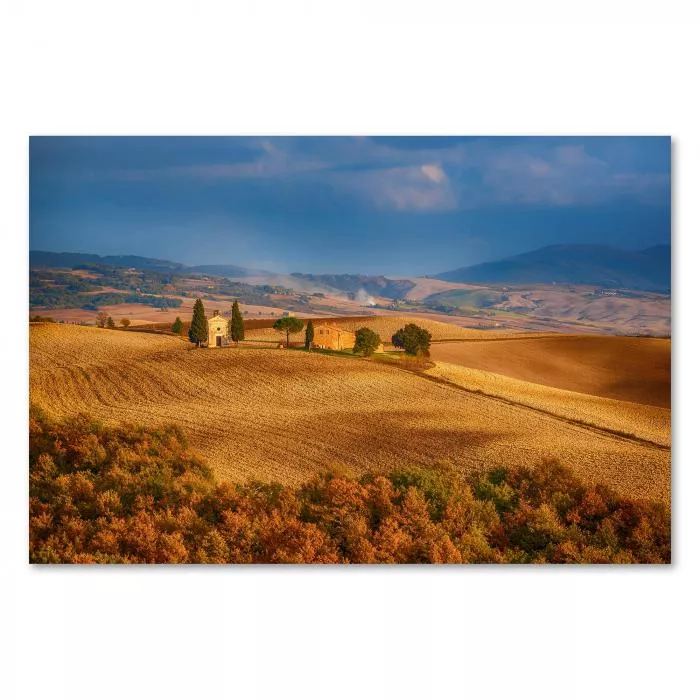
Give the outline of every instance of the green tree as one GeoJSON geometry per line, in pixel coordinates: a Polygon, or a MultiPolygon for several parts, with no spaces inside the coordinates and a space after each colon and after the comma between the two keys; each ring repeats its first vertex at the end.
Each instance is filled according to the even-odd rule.
{"type": "Polygon", "coordinates": [[[183,327],[183,323],[179,316],[175,318],[175,321],[171,327],[172,332],[178,334],[179,336],[182,332],[183,327]]]}
{"type": "Polygon", "coordinates": [[[426,329],[422,328],[415,324],[410,323],[397,331],[392,337],[392,344],[396,347],[403,348],[408,355],[429,355],[429,351],[431,340],[431,335],[426,329]]]}
{"type": "Polygon", "coordinates": [[[237,344],[239,341],[244,339],[244,326],[242,317],[237,300],[235,300],[232,305],[232,317],[230,323],[230,331],[231,339],[237,344]]]}
{"type": "Polygon", "coordinates": [[[305,346],[307,350],[310,350],[314,339],[314,330],[313,323],[310,319],[307,323],[305,334],[305,346]]]}
{"type": "Polygon", "coordinates": [[[126,318],[122,318],[120,321],[120,323],[123,327],[124,328],[128,328],[130,325],[130,320],[126,318]]]}
{"type": "Polygon", "coordinates": [[[368,358],[379,346],[381,341],[379,335],[368,327],[362,327],[355,332],[355,344],[352,351],[357,354],[361,354],[368,358]]]}
{"type": "Polygon", "coordinates": [[[208,336],[208,326],[202,301],[198,298],[195,302],[193,309],[193,313],[192,320],[189,331],[189,338],[191,342],[196,343],[197,347],[201,347],[201,343],[207,340],[208,336]]]}
{"type": "Polygon", "coordinates": [[[303,321],[295,316],[290,316],[280,318],[273,323],[273,328],[281,332],[286,333],[286,346],[289,347],[289,335],[301,332],[304,326],[303,321]]]}
{"type": "Polygon", "coordinates": [[[108,316],[106,323],[107,328],[111,329],[115,329],[116,325],[112,317],[108,316]]]}

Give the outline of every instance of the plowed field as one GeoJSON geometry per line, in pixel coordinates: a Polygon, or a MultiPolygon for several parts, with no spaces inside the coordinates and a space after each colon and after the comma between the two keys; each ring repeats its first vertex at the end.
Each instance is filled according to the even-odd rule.
{"type": "Polygon", "coordinates": [[[369,361],[286,350],[238,348],[190,350],[188,343],[177,338],[74,326],[39,324],[30,329],[30,399],[56,417],[84,412],[107,422],[131,421],[148,424],[177,423],[183,427],[193,447],[207,459],[219,476],[239,480],[252,477],[297,484],[322,468],[341,464],[356,472],[370,468],[385,469],[412,464],[450,462],[465,470],[484,466],[531,464],[545,456],[556,456],[585,479],[607,483],[626,494],[670,500],[670,453],[666,449],[590,428],[527,407],[467,392],[397,368],[369,361]]]}

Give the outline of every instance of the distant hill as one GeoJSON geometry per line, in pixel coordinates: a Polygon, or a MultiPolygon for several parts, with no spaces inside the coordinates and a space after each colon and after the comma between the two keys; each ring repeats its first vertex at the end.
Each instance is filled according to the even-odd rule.
{"type": "Polygon", "coordinates": [[[562,284],[587,284],[599,286],[661,291],[671,289],[671,246],[661,245],[639,251],[628,251],[608,246],[594,245],[554,245],[494,262],[489,262],[462,268],[436,275],[437,279],[453,282],[484,284],[502,283],[523,284],[555,283],[562,284]]]}
{"type": "Polygon", "coordinates": [[[93,254],[73,253],[60,253],[30,250],[30,268],[65,268],[70,269],[78,265],[98,265],[129,268],[141,270],[150,270],[177,271],[187,269],[184,265],[170,261],[130,255],[118,256],[101,256],[93,254]]]}
{"type": "Polygon", "coordinates": [[[73,253],[59,253],[34,250],[30,252],[30,268],[65,268],[69,269],[81,265],[97,265],[159,271],[180,272],[186,273],[193,272],[225,277],[243,277],[251,275],[269,274],[263,271],[250,269],[234,265],[212,265],[188,266],[172,261],[130,255],[116,256],[102,256],[93,254],[73,253]]]}
{"type": "Polygon", "coordinates": [[[292,277],[309,281],[320,286],[328,287],[352,294],[365,293],[371,296],[379,296],[394,299],[403,298],[415,285],[413,281],[402,279],[395,280],[380,276],[375,276],[352,274],[312,274],[292,273],[292,277]]]}

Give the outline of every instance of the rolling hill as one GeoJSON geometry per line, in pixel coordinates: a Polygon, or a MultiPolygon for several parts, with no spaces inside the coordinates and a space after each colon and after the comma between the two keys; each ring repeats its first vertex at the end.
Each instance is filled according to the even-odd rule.
{"type": "Polygon", "coordinates": [[[477,370],[496,373],[520,380],[586,394],[671,409],[671,339],[583,335],[550,334],[539,336],[491,336],[491,339],[436,344],[431,347],[431,357],[440,361],[457,364],[477,370]]]}
{"type": "Polygon", "coordinates": [[[657,246],[639,251],[628,251],[608,246],[592,245],[554,245],[501,260],[461,268],[437,275],[438,279],[454,282],[478,284],[583,284],[604,287],[655,290],[669,290],[671,285],[671,246],[657,246]]]}
{"type": "Polygon", "coordinates": [[[94,254],[74,253],[63,252],[59,253],[34,250],[30,250],[29,261],[30,268],[65,268],[70,269],[79,265],[94,265],[129,268],[141,270],[168,271],[172,272],[185,270],[187,266],[171,261],[131,255],[103,256],[94,254]]]}
{"type": "MultiPolygon", "coordinates": [[[[187,342],[175,337],[54,324],[32,324],[30,331],[30,401],[57,418],[84,412],[109,424],[131,421],[149,426],[180,425],[194,448],[206,458],[219,477],[242,481],[252,478],[297,485],[319,471],[337,464],[358,475],[368,469],[389,470],[410,465],[448,463],[465,472],[490,466],[530,466],[545,457],[556,457],[585,481],[609,484],[623,494],[670,501],[670,452],[662,447],[578,423],[572,418],[513,402],[511,393],[497,398],[469,391],[459,385],[372,361],[287,350],[255,349],[191,350],[187,342]]],[[[537,402],[563,402],[561,396],[540,394],[537,402]]]]}
{"type": "Polygon", "coordinates": [[[94,254],[74,253],[63,252],[59,253],[45,251],[31,250],[29,260],[30,268],[61,268],[70,269],[79,265],[97,265],[107,267],[133,268],[137,270],[189,273],[199,273],[224,277],[243,277],[270,274],[264,271],[251,269],[235,265],[225,264],[217,264],[193,266],[188,266],[181,263],[165,260],[132,255],[118,255],[102,256],[94,254]]]}

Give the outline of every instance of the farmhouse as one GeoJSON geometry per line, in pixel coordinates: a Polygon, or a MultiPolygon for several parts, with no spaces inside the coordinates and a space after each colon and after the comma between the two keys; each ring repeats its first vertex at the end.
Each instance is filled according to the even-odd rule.
{"type": "MultiPolygon", "coordinates": [[[[355,335],[354,333],[328,323],[323,323],[314,327],[314,338],[313,347],[323,349],[341,350],[354,348],[355,342],[355,335]]],[[[375,352],[383,352],[385,347],[381,343],[375,352]]]]}
{"type": "Polygon", "coordinates": [[[208,321],[208,347],[220,347],[228,345],[230,336],[229,333],[229,321],[221,315],[216,310],[214,314],[208,321]]]}
{"type": "Polygon", "coordinates": [[[324,323],[315,327],[314,332],[314,341],[313,346],[318,348],[325,349],[340,350],[353,348],[355,343],[355,337],[353,333],[328,323],[324,323]]]}

